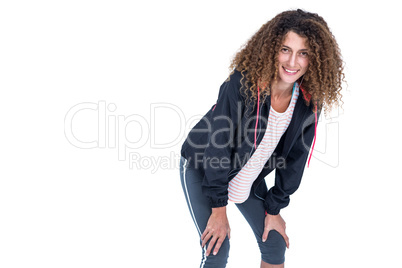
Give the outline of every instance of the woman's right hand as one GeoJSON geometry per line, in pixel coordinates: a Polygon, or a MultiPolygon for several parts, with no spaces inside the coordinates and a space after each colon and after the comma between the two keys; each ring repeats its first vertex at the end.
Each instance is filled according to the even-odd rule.
{"type": "Polygon", "coordinates": [[[209,256],[210,252],[215,244],[213,255],[217,254],[223,242],[227,235],[230,240],[230,228],[228,220],[226,213],[226,207],[220,207],[218,208],[212,208],[212,213],[208,221],[206,228],[201,237],[202,243],[203,248],[210,239],[210,242],[206,252],[206,256],[209,256]]]}

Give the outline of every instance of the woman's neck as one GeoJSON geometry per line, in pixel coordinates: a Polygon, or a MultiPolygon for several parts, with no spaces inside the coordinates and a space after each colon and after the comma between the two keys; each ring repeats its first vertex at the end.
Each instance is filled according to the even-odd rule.
{"type": "Polygon", "coordinates": [[[291,84],[280,83],[276,83],[271,86],[271,107],[277,112],[282,113],[286,111],[288,107],[291,100],[292,94],[292,89],[293,85],[291,84]]]}
{"type": "Polygon", "coordinates": [[[282,81],[275,81],[271,86],[271,98],[277,99],[286,98],[292,95],[292,92],[293,84],[286,83],[282,81]]]}

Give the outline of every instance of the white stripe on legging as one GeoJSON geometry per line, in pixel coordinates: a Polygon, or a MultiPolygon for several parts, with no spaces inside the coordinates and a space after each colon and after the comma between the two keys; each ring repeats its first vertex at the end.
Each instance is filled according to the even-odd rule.
{"type": "MultiPolygon", "coordinates": [[[[183,180],[185,188],[185,192],[188,202],[191,215],[195,224],[200,236],[200,238],[202,234],[199,227],[194,214],[191,203],[189,194],[188,193],[187,185],[186,180],[186,167],[187,159],[185,159],[183,166],[184,171],[183,176],[184,176],[184,180],[183,180]]],[[[203,255],[201,264],[200,268],[203,268],[205,264],[207,256],[206,255],[206,246],[204,246],[202,250],[203,250],[203,255]]]]}

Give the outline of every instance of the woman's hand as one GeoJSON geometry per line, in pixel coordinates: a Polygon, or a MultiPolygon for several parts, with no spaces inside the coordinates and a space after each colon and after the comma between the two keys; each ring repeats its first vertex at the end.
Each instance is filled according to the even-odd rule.
{"type": "Polygon", "coordinates": [[[212,208],[212,213],[208,221],[206,228],[201,237],[202,243],[203,248],[210,239],[210,242],[206,252],[206,256],[209,256],[210,252],[215,244],[213,255],[217,254],[227,234],[230,240],[230,228],[226,213],[226,207],[220,207],[218,208],[212,208]]]}
{"type": "Polygon", "coordinates": [[[265,218],[265,225],[264,232],[262,238],[262,239],[264,243],[267,239],[269,231],[274,230],[275,230],[280,234],[282,235],[286,243],[287,248],[289,248],[289,239],[287,235],[286,234],[286,224],[282,217],[281,218],[280,214],[277,215],[273,215],[267,214],[265,218]]]}

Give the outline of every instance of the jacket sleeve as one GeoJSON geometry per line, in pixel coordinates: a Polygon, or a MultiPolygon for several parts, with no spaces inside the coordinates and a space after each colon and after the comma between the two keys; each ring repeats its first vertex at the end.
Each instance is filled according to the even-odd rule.
{"type": "Polygon", "coordinates": [[[290,201],[290,195],[294,193],[299,188],[306,163],[311,145],[314,138],[315,126],[314,113],[306,121],[299,136],[295,142],[288,155],[282,168],[277,167],[275,177],[275,185],[269,189],[268,193],[265,199],[265,207],[268,214],[275,215],[279,214],[281,209],[287,207],[290,201]]]}
{"type": "Polygon", "coordinates": [[[221,85],[216,105],[213,109],[210,119],[210,126],[211,130],[203,157],[203,167],[205,174],[202,187],[204,195],[208,197],[211,207],[221,207],[227,205],[228,197],[228,176],[231,166],[231,155],[234,144],[234,134],[241,118],[241,113],[240,111],[242,103],[242,97],[240,91],[241,85],[240,81],[242,77],[241,72],[235,71],[230,77],[230,79],[221,85]]]}

